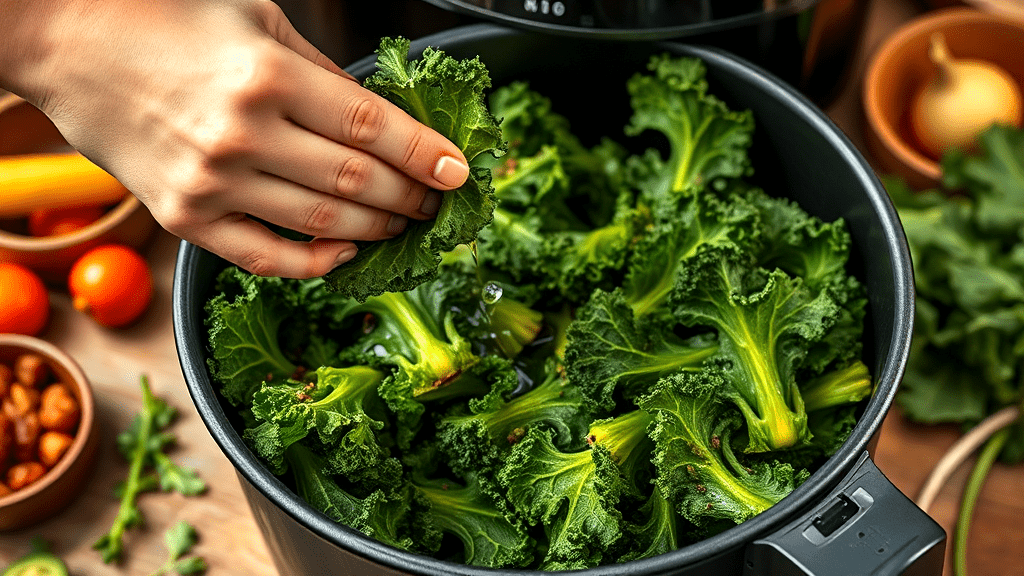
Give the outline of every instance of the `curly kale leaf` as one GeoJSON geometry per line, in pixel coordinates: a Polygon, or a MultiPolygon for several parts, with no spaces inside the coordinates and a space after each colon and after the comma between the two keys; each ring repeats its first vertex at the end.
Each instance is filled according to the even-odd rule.
{"type": "Polygon", "coordinates": [[[224,397],[236,407],[251,402],[252,395],[266,378],[287,378],[295,373],[296,366],[282,351],[279,340],[279,333],[283,321],[294,313],[297,307],[296,296],[291,282],[278,278],[266,278],[248,274],[236,268],[227,268],[218,277],[219,293],[206,303],[205,308],[210,350],[209,364],[211,375],[224,397]]]}
{"type": "Polygon", "coordinates": [[[380,490],[373,491],[365,498],[357,498],[340,486],[326,469],[326,460],[301,444],[297,443],[288,447],[285,453],[288,468],[292,473],[298,495],[313,507],[333,520],[340,522],[386,544],[411,551],[420,551],[411,535],[413,531],[410,513],[411,492],[408,488],[394,487],[395,497],[390,497],[380,490]]]}
{"type": "Polygon", "coordinates": [[[531,522],[539,522],[545,525],[550,545],[541,567],[545,569],[574,569],[590,567],[600,563],[608,551],[623,535],[622,514],[616,507],[623,494],[636,494],[648,473],[651,444],[646,432],[651,417],[641,411],[635,411],[616,418],[594,422],[588,434],[589,449],[565,454],[554,446],[551,431],[532,427],[513,449],[498,477],[515,509],[531,522]]]}
{"type": "Polygon", "coordinates": [[[634,206],[628,194],[617,194],[603,200],[609,207],[607,220],[593,225],[580,222],[573,210],[580,204],[591,205],[595,203],[574,201],[569,195],[580,186],[562,168],[566,153],[546,145],[536,156],[521,159],[511,158],[496,172],[495,183],[500,204],[495,211],[492,223],[481,232],[478,244],[479,261],[482,265],[505,274],[515,282],[536,285],[539,289],[576,302],[597,287],[611,288],[618,283],[627,256],[650,220],[648,211],[634,206]]]}
{"type": "Polygon", "coordinates": [[[526,392],[490,410],[474,414],[462,411],[447,415],[437,422],[438,436],[441,448],[448,456],[449,465],[459,474],[492,470],[503,462],[511,448],[533,427],[541,427],[551,430],[553,443],[561,449],[579,447],[590,422],[590,410],[578,388],[570,384],[549,362],[546,380],[526,392]]]}
{"type": "Polygon", "coordinates": [[[376,470],[389,456],[389,452],[378,443],[377,434],[384,426],[383,418],[384,408],[377,394],[377,389],[385,377],[384,373],[370,367],[354,366],[345,368],[322,367],[316,371],[314,381],[308,383],[292,381],[273,385],[265,385],[254,395],[252,411],[260,425],[245,431],[244,436],[275,473],[283,473],[285,452],[289,446],[304,439],[312,433],[322,445],[329,446],[332,453],[339,456],[340,461],[351,463],[353,477],[365,470],[376,470]]]}
{"type": "Polygon", "coordinates": [[[610,293],[598,291],[593,294],[588,302],[578,310],[576,320],[569,325],[565,355],[567,373],[570,380],[601,408],[611,411],[615,406],[618,398],[633,399],[648,393],[651,386],[664,376],[683,370],[697,370],[710,358],[718,352],[718,344],[712,337],[697,336],[684,341],[670,332],[655,330],[636,321],[631,308],[620,290],[610,293]]]}
{"type": "Polygon", "coordinates": [[[550,99],[530,88],[529,83],[522,81],[514,81],[493,91],[489,98],[489,106],[492,113],[501,120],[500,126],[509,148],[509,155],[518,158],[532,157],[548,145],[566,149],[574,149],[579,146],[578,138],[572,133],[570,123],[566,117],[555,112],[550,99]]]}
{"type": "Polygon", "coordinates": [[[791,275],[801,277],[810,289],[817,290],[843,283],[848,275],[845,268],[848,261],[852,240],[846,222],[842,219],[826,222],[809,214],[797,203],[787,199],[771,197],[759,189],[751,189],[745,195],[747,201],[756,206],[759,212],[761,237],[758,263],[767,268],[779,267],[791,275]]]}
{"type": "Polygon", "coordinates": [[[673,201],[719,178],[735,178],[751,172],[747,150],[751,144],[754,125],[752,113],[748,111],[732,111],[720,100],[707,92],[706,66],[700,60],[691,58],[674,58],[668,55],[651,57],[648,67],[650,74],[636,74],[627,84],[634,113],[626,130],[627,135],[637,135],[647,130],[654,130],[666,135],[670,144],[670,155],[666,160],[650,152],[641,159],[650,166],[640,188],[644,191],[644,197],[650,205],[673,201]]]}
{"type": "Polygon", "coordinates": [[[615,215],[614,220],[606,225],[581,232],[573,231],[554,233],[547,247],[550,252],[541,262],[541,266],[548,271],[547,277],[539,281],[541,285],[554,291],[567,301],[579,305],[584,297],[595,289],[610,290],[621,283],[622,273],[627,257],[643,234],[650,220],[646,210],[623,206],[615,215]]]}
{"type": "Polygon", "coordinates": [[[338,337],[339,322],[349,304],[348,300],[327,290],[322,279],[301,280],[256,276],[231,265],[220,272],[215,283],[216,294],[207,301],[205,306],[209,353],[208,365],[214,385],[231,404],[239,407],[251,404],[252,396],[264,381],[278,381],[301,376],[308,370],[338,362],[339,348],[345,344],[343,339],[338,337]]]}
{"type": "Polygon", "coordinates": [[[681,540],[679,529],[679,516],[674,507],[663,495],[657,484],[652,487],[649,497],[639,509],[639,522],[627,522],[626,527],[625,545],[620,547],[626,550],[619,561],[623,562],[650,557],[676,550],[681,540]]]}
{"type": "MultiPolygon", "coordinates": [[[[622,166],[627,154],[623,146],[608,138],[602,139],[597,145],[587,148],[572,131],[568,119],[554,111],[551,100],[531,89],[527,82],[513,82],[495,90],[489,101],[492,112],[501,120],[501,129],[509,145],[509,152],[497,173],[498,180],[511,170],[517,172],[533,159],[557,153],[558,169],[570,186],[555,188],[557,195],[545,193],[544,202],[532,202],[533,206],[545,213],[544,230],[583,229],[579,227],[598,227],[610,222],[615,211],[615,199],[622,184],[622,166]]],[[[502,193],[497,192],[501,204],[505,203],[502,193]]]]}
{"type": "MultiPolygon", "coordinates": [[[[491,83],[487,69],[477,58],[458,61],[433,48],[426,48],[420,60],[408,61],[409,40],[384,38],[378,49],[377,72],[364,82],[365,87],[389,99],[416,119],[454,142],[471,163],[484,151],[496,156],[504,153],[505,144],[497,121],[487,108],[483,95],[491,83]]],[[[405,231],[397,237],[370,243],[359,243],[359,250],[354,258],[330,272],[326,277],[329,288],[360,300],[385,292],[408,290],[434,277],[441,259],[441,253],[475,240],[480,230],[490,222],[495,205],[488,168],[473,167],[466,182],[457,189],[444,192],[437,216],[430,221],[411,221],[405,231]]]]}
{"type": "Polygon", "coordinates": [[[645,210],[637,210],[621,181],[621,165],[626,152],[609,140],[587,149],[570,131],[565,118],[551,111],[550,101],[532,91],[522,82],[497,90],[491,101],[496,115],[503,116],[502,129],[510,143],[510,153],[494,173],[495,195],[499,202],[492,223],[481,232],[478,245],[481,264],[507,274],[514,282],[532,284],[574,302],[598,286],[613,287],[627,254],[649,219],[645,210]],[[519,105],[513,98],[520,98],[532,104],[528,107],[519,105]]]}
{"type": "Polygon", "coordinates": [[[568,228],[586,228],[573,213],[565,202],[570,194],[572,183],[563,166],[562,153],[555,146],[544,146],[535,155],[527,157],[508,157],[495,171],[492,182],[495,190],[494,194],[502,209],[519,215],[529,211],[538,216],[541,227],[546,230],[568,228]]]}
{"type": "Polygon", "coordinates": [[[682,373],[663,379],[652,393],[639,401],[640,408],[653,414],[656,423],[651,435],[655,443],[654,461],[657,468],[657,484],[665,496],[682,516],[699,526],[719,519],[726,519],[740,523],[762,512],[783,498],[806,478],[806,471],[795,472],[789,464],[776,462],[742,464],[733,452],[730,437],[742,425],[739,415],[719,398],[720,391],[726,384],[720,372],[708,369],[698,373],[682,373]]]}
{"type": "Polygon", "coordinates": [[[696,194],[687,200],[681,207],[655,213],[652,225],[638,242],[631,256],[623,286],[625,296],[636,317],[648,316],[653,317],[671,315],[666,304],[681,269],[704,247],[725,244],[747,245],[754,230],[758,229],[757,211],[751,203],[739,196],[722,201],[712,194],[696,194]]]}
{"type": "Polygon", "coordinates": [[[1019,240],[1019,231],[1024,225],[1020,207],[1024,202],[1024,131],[1005,125],[994,125],[980,135],[978,141],[980,151],[975,155],[968,155],[958,151],[949,154],[942,159],[943,184],[952,189],[967,189],[976,201],[975,221],[979,230],[986,236],[1008,238],[1019,240]]]}
{"type": "Polygon", "coordinates": [[[683,273],[672,296],[676,318],[687,326],[711,326],[719,332],[720,357],[727,363],[728,389],[724,392],[742,411],[747,422],[750,441],[746,451],[756,452],[788,448],[809,440],[804,405],[797,386],[796,372],[800,362],[806,357],[809,343],[821,340],[839,315],[839,305],[825,292],[815,293],[807,288],[799,278],[791,277],[780,269],[769,271],[756,266],[750,255],[728,247],[715,247],[703,251],[683,273]]]}
{"type": "Polygon", "coordinates": [[[756,249],[758,264],[768,269],[779,268],[792,276],[799,277],[811,292],[826,291],[840,306],[836,320],[826,336],[811,346],[803,363],[809,378],[819,375],[827,370],[860,359],[863,347],[864,320],[866,313],[867,295],[865,286],[846,270],[852,241],[847,225],[843,219],[825,222],[809,214],[796,203],[785,199],[769,197],[761,189],[751,189],[744,194],[745,198],[758,209],[760,217],[759,244],[756,249]]]}
{"type": "Polygon", "coordinates": [[[474,352],[473,344],[457,331],[449,294],[466,284],[458,282],[446,272],[442,276],[411,291],[380,294],[348,309],[350,315],[369,315],[364,321],[363,335],[355,345],[362,354],[376,356],[375,363],[393,368],[393,372],[381,382],[377,393],[397,416],[398,424],[398,447],[407,448],[416,434],[427,402],[469,397],[470,410],[482,411],[500,403],[518,385],[518,378],[508,359],[495,355],[479,356],[474,352]]]}
{"type": "Polygon", "coordinates": [[[581,304],[589,293],[598,288],[609,290],[621,282],[622,272],[627,258],[649,222],[647,211],[623,205],[611,222],[603,226],[583,231],[542,232],[539,228],[539,218],[533,215],[520,217],[507,213],[500,208],[496,210],[494,222],[481,234],[479,245],[481,265],[508,275],[513,282],[535,286],[541,293],[559,301],[577,305],[581,304]]]}
{"type": "Polygon", "coordinates": [[[417,528],[426,531],[435,530],[456,536],[464,548],[459,559],[466,564],[495,568],[528,566],[533,559],[534,542],[522,522],[496,505],[494,497],[480,485],[476,478],[472,477],[465,486],[442,479],[428,480],[416,478],[412,483],[415,499],[426,508],[417,514],[417,528]]]}

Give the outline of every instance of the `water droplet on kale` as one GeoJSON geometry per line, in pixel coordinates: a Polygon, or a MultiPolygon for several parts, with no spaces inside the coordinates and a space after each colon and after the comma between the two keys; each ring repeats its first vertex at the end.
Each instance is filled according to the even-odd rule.
{"type": "Polygon", "coordinates": [[[493,282],[489,282],[483,286],[481,297],[485,304],[491,305],[496,303],[501,297],[503,293],[503,289],[500,284],[493,282]]]}
{"type": "Polygon", "coordinates": [[[379,357],[383,357],[388,355],[386,348],[380,344],[375,344],[372,349],[373,353],[379,357]]]}

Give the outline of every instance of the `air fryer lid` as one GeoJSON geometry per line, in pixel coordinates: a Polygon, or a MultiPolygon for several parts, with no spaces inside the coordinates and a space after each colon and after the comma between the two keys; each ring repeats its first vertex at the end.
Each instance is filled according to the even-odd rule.
{"type": "Polygon", "coordinates": [[[439,7],[522,28],[564,35],[622,39],[657,39],[678,38],[762,23],[803,10],[815,4],[817,0],[522,0],[425,0],[439,7]]]}

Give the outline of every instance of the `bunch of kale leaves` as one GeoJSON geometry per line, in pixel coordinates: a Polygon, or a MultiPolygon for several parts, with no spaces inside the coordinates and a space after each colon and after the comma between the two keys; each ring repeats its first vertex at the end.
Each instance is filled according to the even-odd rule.
{"type": "MultiPolygon", "coordinates": [[[[968,429],[1002,408],[1022,404],[1024,396],[1024,209],[1024,130],[996,124],[980,135],[976,152],[949,151],[942,160],[943,183],[933,189],[914,191],[897,178],[886,179],[886,187],[895,204],[906,233],[914,266],[916,289],[915,331],[910,358],[898,399],[909,417],[923,423],[957,423],[968,429]]],[[[1019,422],[1012,426],[1001,456],[1007,463],[1024,461],[1024,427],[1019,422]]]]}
{"type": "Polygon", "coordinates": [[[225,400],[238,409],[238,421],[251,448],[305,500],[332,519],[394,547],[472,565],[550,569],[582,568],[662,554],[744,521],[784,498],[845,440],[873,383],[860,355],[866,301],[863,285],[845,271],[851,240],[843,221],[824,222],[749,183],[753,115],[731,109],[708,92],[704,65],[696,59],[656,56],[627,83],[633,110],[626,135],[655,130],[667,136],[668,148],[633,154],[611,138],[584,146],[549,100],[518,81],[485,95],[491,81],[479,60],[456,61],[431,48],[417,61],[407,61],[408,41],[384,40],[379,51],[378,72],[365,83],[464,147],[475,168],[465,188],[447,195],[437,221],[422,224],[325,280],[264,279],[228,267],[217,279],[218,294],[207,302],[211,374],[225,400]]]}

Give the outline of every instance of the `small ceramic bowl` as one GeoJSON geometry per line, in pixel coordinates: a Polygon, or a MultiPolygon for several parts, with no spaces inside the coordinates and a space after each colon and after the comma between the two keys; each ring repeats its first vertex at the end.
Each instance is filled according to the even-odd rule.
{"type": "Polygon", "coordinates": [[[927,55],[931,35],[937,31],[943,34],[951,54],[958,58],[968,58],[988,61],[1005,69],[1024,88],[1024,60],[1021,55],[1024,44],[1024,21],[972,8],[956,7],[929,12],[909,22],[887,38],[871,57],[862,87],[862,94],[865,117],[866,143],[881,172],[902,177],[911,187],[922,188],[935,186],[941,179],[940,164],[919,151],[910,137],[909,112],[912,96],[921,84],[931,77],[934,67],[927,55]]]}
{"type": "Polygon", "coordinates": [[[99,434],[92,391],[88,379],[75,361],[53,344],[34,337],[14,334],[0,334],[0,362],[10,367],[16,358],[24,353],[33,353],[43,358],[54,380],[62,382],[69,387],[79,404],[80,415],[73,441],[61,458],[39,479],[21,489],[0,497],[0,531],[19,529],[44,520],[61,510],[75,498],[91,473],[97,454],[99,434]]]}
{"type": "MultiPolygon", "coordinates": [[[[138,248],[147,242],[157,225],[146,207],[133,195],[129,194],[93,223],[71,233],[57,236],[33,237],[0,222],[0,260],[18,263],[35,270],[46,282],[62,284],[66,281],[66,275],[74,261],[92,247],[108,242],[124,244],[138,248]]],[[[15,95],[7,94],[0,96],[0,155],[27,154],[71,149],[53,123],[37,108],[15,95]]]]}

